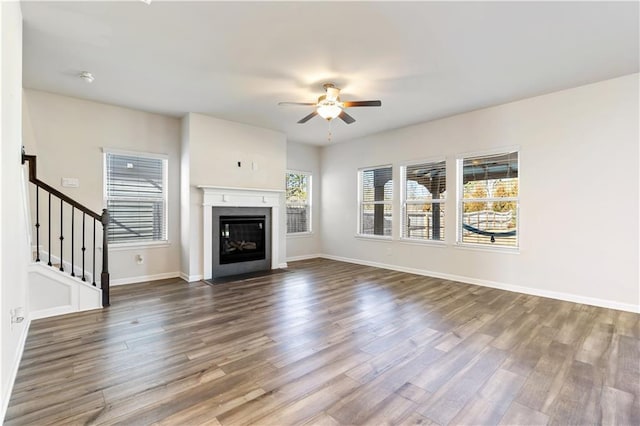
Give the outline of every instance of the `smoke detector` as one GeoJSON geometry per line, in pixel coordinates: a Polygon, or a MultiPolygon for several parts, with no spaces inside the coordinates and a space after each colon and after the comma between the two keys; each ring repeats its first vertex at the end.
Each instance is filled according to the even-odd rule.
{"type": "Polygon", "coordinates": [[[82,71],[79,75],[79,77],[88,83],[92,83],[94,81],[95,77],[90,72],[86,71],[82,71]]]}

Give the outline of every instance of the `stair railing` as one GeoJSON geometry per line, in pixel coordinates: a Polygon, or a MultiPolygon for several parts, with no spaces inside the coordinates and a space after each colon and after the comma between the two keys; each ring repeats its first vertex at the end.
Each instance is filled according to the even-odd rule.
{"type": "Polygon", "coordinates": [[[76,234],[75,229],[76,222],[75,217],[75,210],[82,214],[81,253],[81,272],[79,278],[83,281],[87,280],[85,263],[86,259],[86,218],[93,219],[92,270],[92,285],[96,288],[96,222],[102,226],[102,267],[100,283],[100,287],[102,294],[102,304],[105,308],[110,305],[109,291],[110,287],[108,265],[108,250],[107,229],[109,221],[109,214],[107,209],[103,209],[101,215],[95,212],[37,178],[37,161],[35,155],[26,155],[23,148],[22,157],[22,165],[29,161],[29,181],[35,185],[35,202],[36,206],[35,215],[36,255],[35,262],[41,262],[40,255],[41,250],[40,243],[40,190],[45,191],[48,201],[48,262],[48,266],[56,267],[52,262],[52,252],[54,248],[51,241],[52,227],[52,210],[53,196],[60,201],[60,224],[59,233],[60,246],[58,267],[60,271],[65,271],[64,248],[64,203],[71,207],[71,218],[70,222],[71,234],[70,275],[76,278],[75,251],[76,234]]]}

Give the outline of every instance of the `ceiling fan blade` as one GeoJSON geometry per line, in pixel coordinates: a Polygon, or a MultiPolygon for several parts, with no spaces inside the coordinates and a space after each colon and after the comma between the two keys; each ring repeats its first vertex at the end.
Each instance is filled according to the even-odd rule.
{"type": "Polygon", "coordinates": [[[381,101],[379,100],[373,100],[369,101],[347,101],[343,102],[344,107],[380,107],[381,105],[381,101]]]}
{"type": "Polygon", "coordinates": [[[343,110],[338,116],[341,119],[347,124],[350,124],[356,121],[353,117],[348,114],[343,110]]]}
{"type": "Polygon", "coordinates": [[[316,105],[316,103],[310,102],[279,102],[278,104],[279,106],[292,105],[298,105],[309,106],[316,105]]]}
{"type": "Polygon", "coordinates": [[[313,112],[303,118],[296,123],[301,124],[308,122],[307,121],[309,120],[317,115],[318,115],[317,111],[313,111],[313,112]]]}

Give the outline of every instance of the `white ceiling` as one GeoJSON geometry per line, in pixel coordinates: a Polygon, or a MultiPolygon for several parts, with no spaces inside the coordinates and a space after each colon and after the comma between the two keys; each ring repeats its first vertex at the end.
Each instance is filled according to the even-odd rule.
{"type": "Polygon", "coordinates": [[[153,2],[150,6],[136,0],[127,2],[23,2],[24,30],[24,87],[177,116],[196,112],[285,132],[289,140],[315,144],[326,144],[328,124],[318,116],[302,126],[295,122],[312,111],[311,107],[276,105],[280,101],[314,102],[322,92],[322,82],[333,82],[342,89],[341,100],[382,99],[382,108],[352,108],[347,111],[358,121],[348,126],[338,119],[331,124],[334,143],[398,127],[637,72],[639,68],[639,3],[585,2],[400,2],[153,2]],[[90,85],[76,77],[83,69],[92,72],[97,79],[90,85]]]}

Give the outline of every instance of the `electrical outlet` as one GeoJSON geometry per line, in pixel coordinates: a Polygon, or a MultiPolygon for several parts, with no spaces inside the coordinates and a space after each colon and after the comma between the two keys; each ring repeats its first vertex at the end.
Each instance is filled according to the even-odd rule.
{"type": "Polygon", "coordinates": [[[13,330],[14,324],[19,324],[23,322],[24,320],[24,309],[21,307],[16,307],[18,308],[10,309],[9,313],[10,315],[10,330],[13,330]]]}

